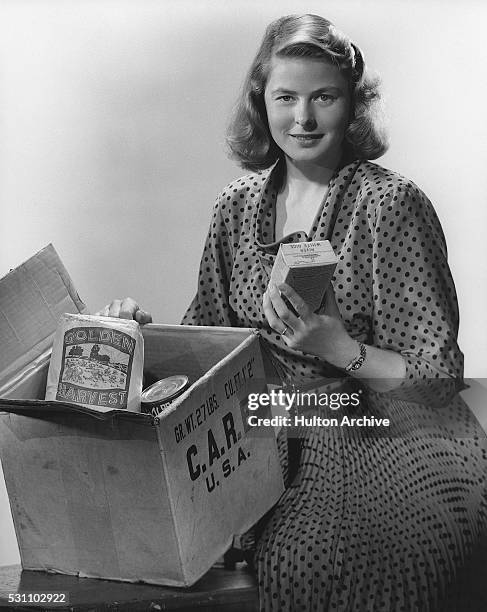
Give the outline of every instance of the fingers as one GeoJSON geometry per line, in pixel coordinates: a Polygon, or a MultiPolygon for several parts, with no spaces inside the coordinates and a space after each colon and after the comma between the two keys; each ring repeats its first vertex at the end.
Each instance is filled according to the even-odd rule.
{"type": "Polygon", "coordinates": [[[327,360],[336,356],[336,346],[342,346],[346,331],[335,301],[333,289],[329,289],[329,294],[323,302],[323,306],[326,306],[327,314],[316,314],[300,295],[287,284],[281,284],[277,287],[270,283],[263,299],[263,309],[268,322],[271,328],[281,335],[282,340],[289,348],[311,354],[327,360]]]}
{"type": "Polygon", "coordinates": [[[282,298],[279,291],[274,284],[270,284],[264,295],[263,302],[264,313],[271,328],[281,335],[285,333],[288,337],[293,335],[300,327],[302,323],[299,319],[288,307],[282,298]]]}
{"type": "Polygon", "coordinates": [[[136,314],[139,309],[139,305],[131,298],[126,298],[121,301],[119,308],[118,317],[126,319],[135,319],[136,314]]]}
{"type": "Polygon", "coordinates": [[[151,314],[141,309],[140,309],[136,311],[134,319],[141,325],[144,325],[150,323],[152,323],[152,318],[151,314]]]}
{"type": "Polygon", "coordinates": [[[274,309],[269,295],[268,289],[264,294],[263,299],[263,310],[270,327],[280,334],[286,330],[286,326],[279,318],[274,309]]]}
{"type": "Polygon", "coordinates": [[[108,315],[106,316],[112,317],[119,318],[120,314],[120,312],[121,300],[116,299],[111,302],[109,306],[108,315]]]}
{"type": "Polygon", "coordinates": [[[109,311],[110,305],[106,305],[104,308],[94,313],[95,316],[109,316],[109,311]]]}
{"type": "MultiPolygon", "coordinates": [[[[298,315],[299,319],[297,320],[305,321],[312,313],[312,312],[306,303],[301,297],[293,288],[288,285],[283,283],[279,286],[278,290],[276,289],[277,294],[282,294],[288,300],[295,310],[298,315]]],[[[280,299],[285,304],[284,300],[280,299]]]]}
{"type": "MultiPolygon", "coordinates": [[[[104,316],[117,318],[121,318],[120,311],[122,302],[122,300],[116,299],[102,309],[95,313],[96,316],[104,316]]],[[[128,317],[121,317],[126,318],[128,317]]]]}
{"type": "Polygon", "coordinates": [[[334,290],[332,285],[330,284],[327,289],[325,294],[324,303],[324,313],[329,316],[340,319],[341,315],[336,302],[334,290]]]}
{"type": "Polygon", "coordinates": [[[150,313],[141,309],[140,308],[136,301],[131,298],[126,298],[122,300],[116,299],[96,313],[94,315],[128,319],[130,320],[134,319],[141,325],[153,322],[152,321],[152,317],[150,313]]]}

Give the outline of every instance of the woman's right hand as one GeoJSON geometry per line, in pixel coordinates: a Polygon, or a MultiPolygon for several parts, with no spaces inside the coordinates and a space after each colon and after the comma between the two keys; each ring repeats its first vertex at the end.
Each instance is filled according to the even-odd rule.
{"type": "Polygon", "coordinates": [[[129,319],[134,319],[141,325],[153,322],[151,314],[141,309],[136,301],[128,297],[122,300],[118,299],[112,300],[112,302],[96,313],[94,315],[129,319]]]}

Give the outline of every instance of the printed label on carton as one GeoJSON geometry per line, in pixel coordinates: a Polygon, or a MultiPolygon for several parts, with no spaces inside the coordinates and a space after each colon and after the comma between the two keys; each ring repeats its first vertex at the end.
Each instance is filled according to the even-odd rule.
{"type": "Polygon", "coordinates": [[[315,241],[314,242],[294,243],[281,246],[283,257],[287,265],[291,267],[298,266],[304,266],[325,264],[335,261],[334,252],[328,241],[315,241]]]}
{"type": "MultiPolygon", "coordinates": [[[[172,429],[174,433],[170,442],[172,446],[175,441],[177,448],[172,452],[180,457],[187,466],[187,474],[191,482],[199,482],[206,487],[206,493],[213,493],[228,479],[241,471],[246,462],[252,457],[252,447],[246,439],[252,429],[252,437],[259,435],[248,423],[248,397],[251,392],[262,392],[267,389],[261,370],[261,364],[256,364],[255,355],[248,355],[227,369],[216,385],[207,393],[201,395],[196,405],[185,412],[181,409],[174,411],[171,421],[171,426],[167,425],[164,430],[168,432],[172,429]]],[[[270,407],[263,407],[263,413],[270,417],[270,407]]],[[[268,435],[268,430],[261,430],[260,435],[268,435]]],[[[167,444],[168,454],[173,447],[167,444]]]]}
{"type": "Polygon", "coordinates": [[[135,344],[135,340],[129,335],[121,331],[99,327],[78,327],[67,330],[64,335],[61,369],[56,397],[57,400],[123,409],[127,409],[127,399],[135,344]]]}

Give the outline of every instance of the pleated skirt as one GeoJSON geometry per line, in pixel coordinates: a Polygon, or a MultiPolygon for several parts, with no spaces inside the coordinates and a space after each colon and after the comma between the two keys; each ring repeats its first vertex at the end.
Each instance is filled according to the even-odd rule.
{"type": "MultiPolygon", "coordinates": [[[[299,450],[295,473],[275,508],[257,528],[255,563],[258,579],[261,611],[419,612],[480,612],[487,609],[487,443],[485,433],[462,400],[457,396],[446,405],[431,408],[406,401],[385,401],[368,408],[368,416],[389,417],[392,427],[308,427],[297,430],[299,450]]],[[[289,473],[286,455],[286,432],[281,431],[278,442],[283,453],[283,471],[289,473]]]]}

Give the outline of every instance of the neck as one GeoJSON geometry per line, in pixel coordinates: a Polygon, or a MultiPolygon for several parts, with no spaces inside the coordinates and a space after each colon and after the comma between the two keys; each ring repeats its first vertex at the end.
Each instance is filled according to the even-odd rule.
{"type": "Polygon", "coordinates": [[[293,184],[297,187],[305,188],[306,186],[311,187],[311,184],[315,185],[317,188],[326,186],[335,172],[338,163],[330,167],[317,164],[297,164],[288,158],[286,156],[286,171],[285,182],[288,185],[293,184]]]}

